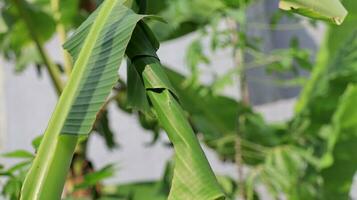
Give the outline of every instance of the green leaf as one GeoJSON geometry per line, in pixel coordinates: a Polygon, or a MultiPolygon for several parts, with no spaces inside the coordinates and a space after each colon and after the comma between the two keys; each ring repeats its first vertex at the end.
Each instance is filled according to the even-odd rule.
{"type": "MultiPolygon", "coordinates": [[[[197,30],[200,26],[208,23],[211,16],[220,10],[226,7],[225,2],[221,0],[210,0],[210,4],[205,0],[173,0],[171,1],[167,1],[165,9],[161,10],[159,13],[166,21],[171,22],[166,24],[161,22],[153,21],[150,24],[150,26],[158,37],[160,41],[172,39],[176,38],[197,30]]],[[[150,6],[150,0],[149,3],[150,6]]]]}
{"type": "Polygon", "coordinates": [[[69,26],[73,24],[73,23],[76,19],[76,16],[78,19],[79,6],[80,1],[78,0],[61,0],[60,3],[60,8],[61,16],[60,20],[65,26],[69,26]]]}
{"type": "Polygon", "coordinates": [[[19,198],[19,194],[21,189],[21,184],[22,184],[21,180],[15,179],[10,179],[4,186],[2,190],[2,193],[11,200],[17,200],[19,198]]]}
{"type": "Polygon", "coordinates": [[[228,176],[217,176],[218,181],[222,188],[222,189],[227,196],[227,200],[229,196],[229,199],[235,199],[235,198],[237,195],[237,189],[238,189],[236,181],[232,178],[228,176]]]}
{"type": "Polygon", "coordinates": [[[84,181],[78,185],[75,186],[75,190],[79,189],[88,188],[92,186],[94,186],[99,183],[99,182],[111,177],[115,174],[115,169],[113,165],[108,165],[104,167],[103,168],[91,173],[85,175],[84,177],[84,181]]]}
{"type": "Polygon", "coordinates": [[[32,158],[30,159],[34,158],[34,155],[31,153],[27,151],[23,150],[17,150],[15,151],[6,153],[2,155],[3,157],[12,158],[32,158]]]}
{"type": "Polygon", "coordinates": [[[32,140],[32,144],[31,142],[33,148],[37,151],[40,145],[43,138],[43,135],[41,135],[36,137],[32,140]]]}
{"type": "MultiPolygon", "coordinates": [[[[343,71],[346,69],[350,68],[349,76],[354,77],[353,67],[350,62],[341,63],[342,60],[349,61],[345,58],[350,58],[357,49],[357,45],[355,42],[357,37],[356,34],[355,23],[357,19],[357,1],[353,0],[345,0],[344,3],[350,14],[347,17],[343,24],[339,27],[333,26],[329,27],[324,41],[318,53],[317,62],[316,66],[315,66],[310,79],[305,86],[296,105],[296,112],[300,113],[310,109],[315,109],[317,104],[320,109],[324,105],[318,102],[320,101],[316,98],[324,94],[327,95],[322,99],[331,98],[333,91],[329,94],[326,93],[327,87],[329,86],[327,78],[328,73],[336,70],[343,71]],[[347,52],[343,53],[336,54],[343,49],[349,51],[350,56],[344,56],[347,52]],[[314,101],[316,105],[313,105],[314,101]]],[[[340,92],[332,96],[340,96],[344,90],[334,90],[340,92]]],[[[336,109],[336,105],[335,101],[331,103],[332,109],[336,109]]],[[[347,85],[348,80],[345,80],[343,84],[345,89],[347,85]]],[[[325,113],[324,116],[332,116],[332,113],[325,113]]],[[[315,119],[319,117],[313,117],[310,119],[315,119]]],[[[321,113],[321,111],[317,111],[316,113],[321,113]]]]}
{"type": "MultiPolygon", "coordinates": [[[[167,194],[163,191],[162,191],[160,186],[161,182],[160,181],[154,182],[140,182],[128,184],[124,184],[112,187],[110,192],[104,192],[104,196],[105,195],[112,197],[116,197],[112,199],[115,200],[122,199],[125,200],[129,200],[127,199],[134,200],[167,200],[167,194]]],[[[110,200],[105,197],[104,198],[100,200],[110,200]]]]}
{"type": "Polygon", "coordinates": [[[343,6],[340,1],[341,0],[280,0],[280,2],[279,7],[284,10],[287,10],[295,12],[300,14],[306,16],[313,18],[318,19],[329,21],[339,25],[343,22],[347,14],[347,11],[343,6]]]}
{"type": "Polygon", "coordinates": [[[98,114],[97,119],[95,126],[95,131],[103,138],[108,149],[112,150],[118,146],[117,142],[115,140],[114,134],[110,127],[108,115],[109,111],[106,109],[107,110],[103,110],[98,114]]]}
{"type": "Polygon", "coordinates": [[[252,169],[249,174],[247,180],[248,199],[253,199],[255,187],[260,184],[264,184],[276,200],[283,192],[287,199],[311,199],[313,197],[309,191],[315,186],[304,178],[306,171],[307,164],[306,166],[305,156],[309,153],[303,149],[290,145],[281,145],[267,150],[264,163],[252,169]]]}
{"type": "Polygon", "coordinates": [[[31,163],[31,161],[24,161],[19,163],[18,163],[10,167],[7,171],[7,172],[12,173],[13,173],[20,170],[26,169],[31,163]]]}
{"type": "MultiPolygon", "coordinates": [[[[323,47],[320,53],[318,65],[315,67],[311,78],[306,85],[296,107],[297,113],[294,120],[296,123],[296,127],[301,126],[305,123],[309,125],[303,129],[310,130],[302,132],[309,132],[315,135],[319,134],[321,128],[325,125],[331,123],[332,117],[336,110],[339,100],[346,89],[349,83],[356,83],[357,69],[357,58],[355,55],[357,48],[357,32],[351,33],[342,41],[337,50],[323,47]]],[[[333,41],[337,36],[333,31],[331,36],[326,39],[333,41]]]]}
{"type": "Polygon", "coordinates": [[[149,112],[150,108],[150,106],[146,95],[146,91],[141,78],[135,67],[129,65],[127,68],[127,76],[128,94],[127,92],[128,104],[129,108],[130,108],[144,112],[149,112]]]}
{"type": "Polygon", "coordinates": [[[172,180],[173,172],[173,162],[169,161],[166,165],[163,177],[157,181],[139,182],[127,184],[123,184],[116,186],[108,186],[103,189],[103,196],[115,197],[115,199],[136,200],[143,200],[141,199],[150,200],[166,200],[169,193],[170,188],[170,184],[172,180]]]}
{"type": "Polygon", "coordinates": [[[0,17],[0,29],[6,29],[6,33],[0,30],[0,50],[6,59],[16,61],[16,72],[21,72],[30,64],[38,64],[42,63],[37,51],[34,47],[33,38],[30,34],[35,34],[39,42],[43,43],[47,41],[52,37],[55,30],[55,23],[52,17],[40,6],[32,2],[21,0],[16,0],[16,2],[5,1],[3,5],[0,9],[1,16],[0,17]],[[35,27],[29,30],[28,26],[35,27]],[[4,26],[1,24],[4,23],[4,26]]]}
{"type": "Polygon", "coordinates": [[[202,42],[199,40],[195,40],[195,41],[191,43],[187,50],[186,57],[186,61],[188,66],[189,66],[191,73],[191,81],[194,83],[198,81],[200,73],[199,66],[201,64],[208,64],[210,63],[210,59],[205,55],[203,45],[202,47],[202,42]]]}
{"type": "Polygon", "coordinates": [[[357,59],[356,55],[357,47],[357,35],[355,23],[357,18],[357,1],[351,0],[343,0],[350,14],[346,18],[343,24],[338,27],[334,26],[330,26],[324,43],[319,53],[317,66],[313,70],[312,77],[306,85],[296,107],[297,113],[292,124],[294,128],[290,131],[299,134],[299,138],[306,141],[315,150],[318,155],[322,157],[322,167],[327,168],[322,171],[322,175],[324,179],[323,189],[324,199],[347,199],[350,186],[350,182],[356,169],[353,168],[356,166],[355,160],[350,156],[355,155],[354,149],[348,141],[355,142],[355,131],[353,125],[346,127],[345,120],[347,124],[354,119],[355,106],[352,103],[355,98],[354,86],[357,82],[357,59]]]}
{"type": "MultiPolygon", "coordinates": [[[[99,18],[99,15],[94,22],[94,18],[97,13],[91,15],[64,46],[71,54],[75,60],[74,71],[72,75],[76,79],[71,79],[73,83],[75,90],[71,88],[73,95],[67,102],[74,100],[71,104],[70,111],[63,128],[62,133],[67,134],[88,134],[91,129],[97,113],[108,95],[118,79],[118,69],[124,55],[126,47],[129,41],[131,33],[137,23],[142,17],[122,5],[122,1],[118,1],[111,9],[105,18],[99,18]],[[79,74],[79,68],[83,68],[79,74]],[[84,37],[87,33],[88,37],[84,37]],[[91,42],[96,40],[96,43],[91,42]]],[[[67,95],[64,92],[63,96],[67,95]]]]}
{"type": "Polygon", "coordinates": [[[16,50],[21,48],[27,45],[31,42],[30,31],[25,24],[25,20],[33,26],[37,26],[32,31],[39,37],[40,42],[45,42],[50,39],[55,31],[55,23],[52,17],[47,13],[40,7],[32,3],[22,0],[16,0],[18,5],[21,5],[17,7],[12,3],[6,3],[2,11],[3,17],[9,29],[8,33],[10,41],[11,47],[16,50]],[[23,18],[28,17],[25,19],[23,18]]]}
{"type": "Polygon", "coordinates": [[[118,1],[106,0],[102,4],[77,30],[71,38],[64,46],[70,52],[73,57],[75,62],[73,71],[69,80],[59,100],[45,133],[37,155],[29,173],[24,183],[21,199],[59,199],[61,195],[65,179],[79,135],[87,135],[91,130],[97,114],[107,97],[110,93],[112,88],[118,80],[118,69],[124,56],[125,50],[130,38],[136,24],[143,16],[137,15],[131,10],[122,5],[124,1],[118,1]]]}
{"type": "Polygon", "coordinates": [[[15,68],[16,72],[23,72],[29,64],[30,63],[42,63],[42,60],[37,50],[34,45],[30,45],[29,47],[25,48],[24,47],[21,51],[17,56],[17,59],[15,68]]]}

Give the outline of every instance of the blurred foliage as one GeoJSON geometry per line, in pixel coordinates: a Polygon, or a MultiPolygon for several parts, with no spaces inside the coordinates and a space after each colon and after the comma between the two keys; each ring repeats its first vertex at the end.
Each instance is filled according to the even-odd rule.
{"type": "MultiPolygon", "coordinates": [[[[1,189],[1,194],[6,198],[10,200],[18,200],[19,198],[21,187],[30,166],[35,155],[31,152],[24,150],[17,150],[0,155],[1,157],[9,159],[16,160],[15,164],[8,168],[0,165],[0,177],[3,177],[4,183],[1,183],[2,188],[1,189]]],[[[33,140],[33,146],[36,151],[37,148],[37,142],[40,137],[33,140]]]]}
{"type": "Polygon", "coordinates": [[[320,168],[322,168],[322,176],[324,183],[323,190],[323,199],[348,199],[350,187],[352,183],[353,177],[357,169],[357,165],[352,158],[357,153],[355,148],[351,148],[351,143],[356,142],[356,136],[355,123],[349,123],[356,111],[354,107],[348,102],[353,101],[353,86],[356,82],[356,66],[357,62],[356,51],[357,32],[356,27],[353,27],[352,23],[356,18],[357,4],[353,1],[348,0],[344,2],[350,14],[346,19],[344,24],[340,27],[330,26],[325,42],[320,51],[318,59],[318,63],[312,75],[312,78],[306,86],[297,105],[297,114],[291,125],[291,130],[295,133],[297,138],[301,138],[299,142],[314,149],[315,155],[322,157],[320,164],[320,168]]]}
{"type": "MultiPolygon", "coordinates": [[[[290,48],[264,52],[258,39],[251,36],[240,25],[255,26],[246,21],[246,10],[257,1],[245,0],[212,0],[208,3],[204,0],[148,0],[148,13],[161,16],[167,23],[154,20],[147,21],[161,42],[183,37],[195,31],[194,40],[186,52],[186,63],[190,73],[187,77],[167,67],[166,72],[189,119],[197,134],[210,149],[214,150],[221,160],[227,162],[236,162],[236,138],[240,136],[242,160],[249,170],[244,183],[245,188],[240,188],[238,181],[228,177],[219,177],[219,181],[229,200],[245,189],[246,199],[260,199],[256,191],[258,186],[263,185],[276,200],[282,195],[290,200],[301,199],[347,199],[353,178],[357,168],[355,156],[357,152],[356,107],[352,104],[357,101],[357,56],[357,34],[356,30],[357,12],[357,2],[353,0],[344,0],[343,3],[349,13],[342,26],[329,25],[327,36],[319,51],[316,65],[311,60],[309,50],[300,48],[297,38],[291,40],[290,48]],[[214,74],[214,81],[205,85],[200,82],[201,68],[212,63],[210,53],[234,49],[244,49],[245,54],[252,59],[244,61],[248,69],[262,67],[270,74],[290,72],[299,76],[296,81],[305,82],[298,70],[312,71],[312,77],[304,86],[303,91],[299,98],[293,118],[284,123],[276,124],[269,123],[251,107],[221,94],[223,90],[234,83],[234,79],[240,74],[236,67],[222,75],[214,74]],[[238,134],[241,129],[237,122],[240,115],[245,117],[243,134],[238,134]],[[239,42],[234,46],[232,34],[236,34],[239,42]]],[[[20,1],[27,12],[21,14],[9,0],[1,1],[0,36],[0,53],[8,60],[15,61],[17,73],[23,71],[31,64],[43,66],[43,61],[34,42],[33,34],[39,38],[40,45],[44,45],[54,36],[56,23],[52,15],[49,0],[20,1]],[[33,31],[26,28],[24,18],[36,27],[33,31]]],[[[137,116],[138,121],[143,128],[152,131],[154,143],[160,135],[160,127],[156,119],[156,114],[147,108],[149,103],[146,98],[132,97],[143,93],[130,91],[144,91],[137,82],[141,81],[136,71],[128,71],[128,80],[126,84],[121,79],[113,90],[113,99],[120,110],[137,116]]],[[[169,163],[161,180],[107,186],[103,186],[101,200],[117,199],[136,200],[165,199],[169,191],[172,174],[171,164],[169,163]]],[[[33,153],[20,150],[2,155],[8,158],[20,159],[20,162],[8,168],[0,166],[0,175],[5,178],[2,194],[9,199],[18,199],[19,191],[25,174],[33,157],[33,153]]],[[[86,0],[61,0],[61,22],[69,32],[79,25],[97,6],[102,1],[86,0]]],[[[111,130],[109,112],[105,107],[98,118],[94,131],[104,138],[107,147],[111,149],[119,145],[114,139],[116,133],[111,130]]],[[[85,174],[83,182],[74,187],[82,189],[89,188],[114,174],[112,166],[107,167],[85,174]]],[[[279,21],[290,14],[278,11],[266,26],[274,31],[279,26],[279,21]]],[[[35,148],[39,143],[39,138],[34,141],[35,148]]]]}

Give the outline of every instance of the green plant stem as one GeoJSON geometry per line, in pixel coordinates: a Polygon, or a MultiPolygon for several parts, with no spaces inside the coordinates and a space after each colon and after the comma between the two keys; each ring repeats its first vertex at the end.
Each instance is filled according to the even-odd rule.
{"type": "Polygon", "coordinates": [[[25,3],[23,0],[12,0],[14,4],[17,8],[27,27],[30,35],[35,44],[38,51],[44,63],[47,68],[52,81],[55,88],[58,94],[60,94],[64,87],[64,84],[61,78],[61,73],[55,63],[54,63],[46,52],[41,42],[34,29],[36,26],[33,25],[31,20],[31,16],[27,13],[26,9],[23,7],[25,3]]]}
{"type": "MultiPolygon", "coordinates": [[[[60,1],[61,0],[51,0],[51,5],[52,11],[54,15],[54,18],[56,22],[56,30],[61,44],[63,44],[66,42],[67,38],[67,34],[65,28],[65,27],[61,22],[60,2],[60,1]]],[[[72,69],[72,61],[71,57],[67,51],[63,50],[64,58],[64,70],[68,78],[70,76],[72,69]]]]}
{"type": "MultiPolygon", "coordinates": [[[[245,33],[246,21],[245,16],[244,16],[238,27],[238,22],[233,19],[228,19],[231,33],[231,37],[233,48],[233,61],[234,65],[238,72],[238,78],[240,90],[239,91],[241,95],[241,99],[244,106],[250,106],[250,99],[248,86],[247,82],[246,71],[246,66],[244,60],[244,55],[245,45],[244,41],[239,41],[239,33],[241,32],[245,33]]],[[[238,117],[238,133],[235,144],[235,152],[236,150],[235,161],[237,166],[238,172],[238,181],[240,189],[239,195],[243,200],[247,199],[247,197],[245,185],[245,181],[243,169],[244,164],[243,157],[241,140],[244,134],[247,134],[245,130],[246,116],[243,114],[238,117]]],[[[245,13],[245,6],[243,3],[241,8],[245,13]]]]}
{"type": "Polygon", "coordinates": [[[45,134],[43,141],[33,163],[29,172],[23,184],[20,200],[54,200],[61,199],[61,196],[63,188],[72,159],[67,159],[73,157],[73,153],[74,151],[79,137],[74,135],[61,135],[56,138],[49,134],[45,134]],[[32,173],[34,172],[42,172],[40,173],[32,173]],[[46,147],[51,147],[50,149],[46,147]]]}
{"type": "MultiPolygon", "coordinates": [[[[68,170],[71,162],[68,158],[72,158],[74,150],[76,146],[78,138],[77,136],[60,136],[59,140],[55,143],[48,144],[43,146],[49,145],[54,147],[55,151],[55,155],[60,155],[59,157],[53,158],[49,162],[54,166],[52,171],[49,179],[45,179],[49,183],[45,182],[41,185],[51,185],[51,182],[55,180],[58,181],[58,187],[47,187],[46,191],[41,192],[41,197],[37,196],[38,199],[60,199],[60,194],[62,194],[62,189],[66,179],[68,170]]],[[[23,7],[23,3],[22,0],[13,0],[19,11],[26,25],[40,55],[49,73],[52,82],[56,90],[56,93],[60,96],[64,88],[64,83],[61,77],[61,73],[58,68],[51,59],[47,53],[33,28],[29,15],[23,7]]],[[[57,33],[62,44],[66,41],[66,34],[65,27],[60,22],[59,0],[52,0],[51,3],[52,9],[56,23],[56,27],[57,33]]],[[[36,186],[32,182],[32,177],[28,177],[24,183],[24,189],[22,192],[22,199],[27,199],[35,189],[30,186],[36,186]]],[[[64,70],[68,78],[71,72],[72,64],[70,55],[65,51],[63,51],[64,55],[64,70]]],[[[54,138],[48,139],[44,138],[43,141],[55,141],[58,140],[54,138]]],[[[81,142],[79,146],[87,146],[81,142]]],[[[37,155],[38,158],[41,155],[37,155]]]]}
{"type": "MultiPolygon", "coordinates": [[[[67,40],[67,33],[65,27],[61,21],[62,13],[61,15],[60,6],[60,0],[51,0],[51,7],[54,17],[56,24],[56,31],[59,38],[61,44],[64,44],[67,40]]],[[[62,48],[61,47],[63,54],[64,67],[64,72],[69,79],[72,71],[73,64],[72,63],[72,59],[70,55],[67,51],[62,48]]],[[[82,140],[84,141],[79,142],[75,150],[75,153],[80,157],[87,161],[87,145],[88,139],[82,140]]],[[[73,162],[77,162],[79,160],[73,160],[73,162]]],[[[84,172],[79,173],[84,175],[84,172]]]]}
{"type": "MultiPolygon", "coordinates": [[[[45,134],[41,145],[37,155],[34,161],[30,171],[45,171],[49,172],[49,169],[51,169],[50,173],[39,173],[40,177],[34,176],[38,174],[29,172],[23,183],[20,199],[26,200],[31,199],[60,199],[61,197],[63,185],[65,181],[70,164],[72,156],[78,140],[77,136],[62,135],[57,138],[49,134],[45,134]],[[36,180],[40,180],[41,184],[35,184],[36,180]],[[58,187],[50,187],[55,183],[58,187]],[[47,149],[46,147],[51,147],[51,149],[47,149]],[[40,165],[38,163],[47,163],[40,165]],[[50,152],[55,152],[52,154],[48,153],[50,152]],[[46,191],[41,189],[46,188],[46,191]]],[[[63,92],[64,84],[61,78],[61,74],[58,68],[50,58],[33,28],[30,16],[26,11],[24,7],[24,2],[21,0],[13,0],[29,31],[31,37],[36,46],[39,53],[48,71],[54,86],[58,95],[59,95],[63,92]]]]}

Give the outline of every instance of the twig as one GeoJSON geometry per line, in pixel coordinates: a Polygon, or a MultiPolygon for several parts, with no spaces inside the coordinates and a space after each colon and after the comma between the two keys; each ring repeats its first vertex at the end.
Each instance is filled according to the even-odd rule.
{"type": "Polygon", "coordinates": [[[55,63],[51,60],[49,56],[46,52],[40,40],[34,30],[35,26],[32,24],[31,20],[31,16],[28,14],[23,6],[25,2],[22,0],[12,0],[15,5],[16,6],[28,29],[31,37],[34,42],[39,53],[44,63],[47,68],[54,86],[58,94],[60,94],[63,90],[64,86],[63,82],[61,78],[61,73],[55,63]]]}
{"type": "MultiPolygon", "coordinates": [[[[239,71],[238,76],[240,87],[239,91],[241,95],[242,102],[245,106],[249,106],[250,102],[248,87],[246,79],[246,67],[244,61],[244,47],[245,45],[243,40],[243,42],[239,40],[238,31],[238,22],[232,19],[228,19],[228,25],[231,31],[231,38],[233,46],[233,61],[235,68],[239,71]]],[[[239,116],[238,121],[238,133],[235,144],[235,152],[236,150],[235,160],[238,170],[238,180],[240,188],[239,193],[241,199],[245,200],[247,196],[246,193],[243,166],[243,156],[242,149],[241,138],[245,131],[245,121],[246,119],[244,114],[239,116]]],[[[244,31],[246,24],[244,19],[240,25],[241,31],[244,31]]],[[[242,9],[245,9],[245,6],[242,6],[242,9]]]]}
{"type": "MultiPolygon", "coordinates": [[[[66,27],[62,24],[61,19],[60,4],[60,0],[51,0],[51,6],[52,10],[56,24],[56,30],[60,40],[60,43],[63,44],[66,42],[67,38],[67,34],[65,28],[66,27]]],[[[72,61],[71,57],[67,51],[63,50],[64,60],[64,70],[68,78],[70,76],[72,69],[72,61]]]]}

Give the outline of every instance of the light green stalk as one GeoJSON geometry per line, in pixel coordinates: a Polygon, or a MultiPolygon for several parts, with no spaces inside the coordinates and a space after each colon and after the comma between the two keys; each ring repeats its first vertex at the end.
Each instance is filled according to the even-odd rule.
{"type": "MultiPolygon", "coordinates": [[[[62,150],[68,147],[73,155],[78,137],[79,136],[60,136],[63,127],[77,91],[80,86],[81,80],[91,52],[93,50],[95,43],[90,40],[99,36],[101,28],[96,29],[92,29],[87,38],[83,46],[86,47],[81,53],[75,67],[74,74],[79,76],[70,79],[66,88],[61,96],[47,128],[40,146],[38,153],[26,178],[22,190],[21,199],[41,199],[45,200],[51,197],[50,199],[60,199],[63,188],[65,178],[61,178],[55,174],[67,174],[69,165],[52,165],[59,159],[70,161],[73,157],[67,152],[62,150]],[[62,137],[68,137],[68,139],[60,142],[62,137]],[[68,155],[61,155],[64,151],[68,155]],[[52,192],[57,190],[57,193],[52,192]]],[[[93,26],[98,27],[102,27],[112,8],[115,4],[114,2],[105,4],[93,26]]]]}

